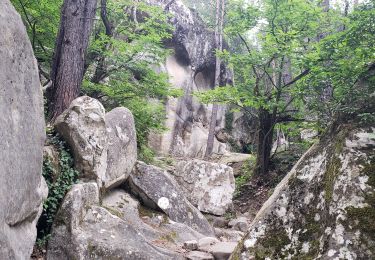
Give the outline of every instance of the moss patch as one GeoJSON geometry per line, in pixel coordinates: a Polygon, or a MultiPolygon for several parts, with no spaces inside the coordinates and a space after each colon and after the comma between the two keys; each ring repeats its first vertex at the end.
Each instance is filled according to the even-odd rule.
{"type": "Polygon", "coordinates": [[[174,232],[171,232],[160,237],[159,240],[165,241],[168,242],[174,243],[174,241],[178,238],[178,234],[177,233],[173,231],[174,232]]]}
{"type": "Polygon", "coordinates": [[[345,128],[339,132],[336,136],[334,142],[334,144],[332,148],[331,155],[327,154],[330,158],[328,161],[328,166],[323,179],[325,191],[325,198],[328,203],[332,200],[335,178],[340,174],[341,162],[338,156],[342,153],[344,148],[345,140],[348,134],[348,129],[345,128]]]}
{"type": "Polygon", "coordinates": [[[150,217],[150,218],[154,217],[155,214],[159,212],[157,212],[152,210],[141,205],[139,205],[138,208],[138,210],[140,217],[150,217]]]}
{"type": "Polygon", "coordinates": [[[257,245],[254,252],[255,252],[255,258],[258,259],[264,259],[267,257],[271,257],[271,259],[281,258],[285,257],[284,252],[282,252],[282,249],[291,242],[285,230],[281,227],[282,228],[270,230],[268,231],[266,236],[258,240],[257,245]]]}
{"type": "Polygon", "coordinates": [[[372,255],[375,254],[375,198],[375,158],[371,158],[370,163],[367,163],[361,173],[369,177],[367,184],[373,188],[372,191],[368,192],[364,195],[365,201],[368,205],[368,206],[361,208],[351,207],[347,208],[347,219],[346,224],[351,227],[355,230],[359,230],[361,233],[361,243],[367,247],[371,252],[372,255]]]}
{"type": "Polygon", "coordinates": [[[334,184],[336,178],[339,174],[340,173],[339,171],[341,167],[341,163],[339,159],[334,155],[333,156],[333,157],[328,164],[328,167],[324,175],[323,181],[325,193],[325,198],[327,202],[331,202],[333,194],[334,184]]]}

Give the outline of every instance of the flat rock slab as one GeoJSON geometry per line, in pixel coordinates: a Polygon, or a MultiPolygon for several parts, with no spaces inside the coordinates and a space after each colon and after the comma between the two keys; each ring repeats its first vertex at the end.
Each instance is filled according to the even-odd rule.
{"type": "Polygon", "coordinates": [[[209,252],[214,256],[215,260],[225,260],[229,259],[229,258],[234,251],[238,243],[234,242],[220,242],[210,246],[208,252],[209,252]]]}
{"type": "Polygon", "coordinates": [[[171,176],[163,170],[157,167],[148,165],[142,162],[138,162],[135,167],[129,178],[129,187],[133,194],[139,197],[146,206],[156,209],[160,209],[167,214],[170,219],[177,222],[185,224],[197,231],[205,235],[214,235],[214,230],[207,220],[198,209],[197,209],[186,199],[179,186],[171,176]]]}
{"type": "Polygon", "coordinates": [[[187,254],[186,255],[186,259],[191,260],[214,260],[214,258],[212,254],[206,252],[198,251],[192,251],[187,254]]]}

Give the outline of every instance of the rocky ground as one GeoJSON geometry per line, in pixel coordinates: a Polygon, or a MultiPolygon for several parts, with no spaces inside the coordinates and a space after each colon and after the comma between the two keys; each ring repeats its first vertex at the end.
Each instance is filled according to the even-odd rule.
{"type": "MultiPolygon", "coordinates": [[[[247,217],[250,222],[251,222],[264,203],[273,193],[274,189],[290,170],[304,152],[304,149],[300,147],[292,147],[295,148],[275,155],[268,178],[264,178],[263,176],[252,176],[242,185],[238,187],[233,201],[234,211],[234,215],[243,215],[247,217]]],[[[240,178],[244,173],[245,163],[249,163],[248,161],[236,163],[232,166],[237,177],[235,178],[240,178]]],[[[250,165],[250,170],[254,166],[250,165]]]]}
{"type": "MultiPolygon", "coordinates": [[[[155,161],[156,167],[138,163],[136,167],[138,173],[130,174],[129,181],[108,193],[102,200],[102,205],[93,211],[98,212],[103,211],[100,215],[117,216],[126,223],[131,223],[146,239],[148,244],[177,254],[171,257],[184,257],[188,259],[228,259],[237,244],[244,236],[251,222],[259,210],[272,193],[274,188],[290,169],[295,161],[298,155],[293,157],[277,154],[268,182],[258,176],[251,176],[248,171],[252,169],[252,157],[244,154],[231,154],[231,156],[218,159],[213,162],[209,162],[184,158],[158,157],[155,161]],[[165,193],[158,195],[161,187],[153,187],[155,183],[167,183],[171,181],[169,177],[163,173],[163,169],[176,178],[177,184],[172,181],[170,186],[165,189],[171,194],[180,194],[176,187],[180,187],[191,203],[203,212],[207,222],[195,220],[186,222],[186,216],[194,212],[194,208],[185,212],[180,206],[176,212],[168,211],[163,213],[163,206],[156,198],[169,196],[165,193]],[[204,183],[220,180],[220,189],[210,186],[196,186],[198,177],[204,183]],[[223,195],[219,204],[212,203],[210,194],[215,194],[215,190],[222,194],[228,194],[227,198],[223,195]],[[234,181],[239,185],[238,189],[234,190],[234,181]],[[207,173],[207,177],[202,176],[202,169],[207,173]],[[227,177],[232,175],[236,176],[236,180],[227,177]],[[232,203],[232,194],[236,194],[232,203]],[[204,204],[200,199],[204,197],[204,204]],[[207,192],[208,188],[213,190],[207,192]],[[148,191],[148,195],[143,192],[148,191]],[[198,224],[198,228],[194,229],[198,224]]],[[[47,259],[46,248],[40,248],[36,246],[31,258],[40,260],[47,259]]],[[[182,197],[173,202],[172,195],[168,203],[181,204],[182,197]]],[[[110,229],[110,227],[103,228],[103,224],[97,223],[97,229],[104,230],[110,229]]],[[[85,217],[93,212],[85,212],[85,217]]],[[[118,247],[118,250],[130,249],[118,247]]],[[[84,231],[86,236],[90,231],[84,231]]],[[[78,214],[72,212],[71,216],[78,214]]],[[[96,247],[104,246],[100,244],[96,247]]]]}

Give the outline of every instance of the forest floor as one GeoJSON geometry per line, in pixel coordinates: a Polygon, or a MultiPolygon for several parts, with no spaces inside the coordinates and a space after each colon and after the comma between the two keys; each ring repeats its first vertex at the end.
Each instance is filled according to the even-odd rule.
{"type": "MultiPolygon", "coordinates": [[[[245,215],[250,222],[254,219],[257,213],[272,194],[275,188],[279,183],[292,168],[301,155],[300,151],[296,153],[291,151],[287,151],[276,155],[270,167],[270,171],[268,177],[260,176],[251,176],[247,181],[238,188],[233,201],[234,206],[233,210],[236,215],[245,215]]],[[[242,171],[244,166],[245,165],[233,165],[234,171],[242,171]]],[[[241,178],[241,176],[235,178],[241,178]]]]}

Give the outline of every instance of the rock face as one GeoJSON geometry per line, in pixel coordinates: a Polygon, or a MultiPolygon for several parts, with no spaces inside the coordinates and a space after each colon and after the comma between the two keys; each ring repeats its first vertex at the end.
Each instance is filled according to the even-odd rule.
{"type": "Polygon", "coordinates": [[[127,179],[131,172],[137,160],[137,148],[136,133],[133,115],[131,113],[127,108],[119,107],[112,110],[105,115],[105,118],[108,135],[107,169],[105,179],[105,187],[107,188],[115,186],[127,179]]]}
{"type": "Polygon", "coordinates": [[[226,165],[199,160],[195,159],[190,161],[181,161],[177,163],[175,172],[173,173],[177,181],[183,189],[185,194],[189,201],[201,211],[217,215],[223,215],[229,208],[232,204],[232,200],[235,189],[235,181],[232,168],[226,165]]]}
{"type": "Polygon", "coordinates": [[[178,185],[173,178],[160,168],[148,165],[139,161],[129,178],[129,186],[132,192],[142,200],[149,208],[160,209],[164,212],[174,221],[185,224],[191,227],[195,230],[205,235],[213,235],[214,233],[213,229],[205,217],[188,201],[180,190],[178,185]]]}
{"type": "MultiPolygon", "coordinates": [[[[172,39],[166,46],[175,50],[175,54],[167,58],[166,62],[161,70],[169,75],[171,85],[177,88],[183,89],[185,95],[180,98],[169,98],[166,103],[167,118],[166,127],[170,130],[161,135],[156,134],[151,136],[150,143],[155,150],[162,154],[168,154],[201,158],[204,156],[208,134],[208,128],[212,109],[212,105],[203,105],[195,98],[191,94],[196,91],[202,91],[214,88],[215,66],[215,57],[214,53],[215,47],[214,32],[208,29],[197,13],[185,6],[181,0],[172,1],[166,11],[171,14],[171,22],[175,28],[172,39]]],[[[224,127],[225,122],[225,106],[220,106],[217,119],[217,132],[224,127]]],[[[226,151],[226,144],[219,142],[215,137],[214,150],[214,154],[224,154],[226,151]]],[[[222,84],[231,83],[231,72],[223,65],[222,70],[223,80],[222,84]]],[[[164,0],[148,0],[152,4],[162,6],[164,9],[170,1],[164,0]]]]}
{"type": "Polygon", "coordinates": [[[137,259],[184,259],[181,253],[177,253],[180,244],[190,240],[202,238],[202,235],[185,225],[171,221],[161,213],[155,213],[141,207],[137,201],[122,189],[116,189],[108,193],[103,199],[102,205],[99,204],[99,194],[97,184],[93,183],[76,184],[67,195],[59,212],[53,228],[52,237],[48,245],[47,258],[52,260],[77,259],[121,259],[126,260],[137,259]]]}
{"type": "Polygon", "coordinates": [[[375,231],[374,227],[375,209],[375,128],[351,121],[346,124],[336,125],[315,145],[302,157],[292,170],[279,185],[272,196],[265,204],[252,223],[249,232],[233,254],[231,259],[249,259],[253,257],[261,259],[311,259],[372,259],[375,254],[375,231]]]}
{"type": "Polygon", "coordinates": [[[36,61],[25,28],[19,15],[8,0],[0,0],[0,115],[0,148],[1,152],[0,161],[0,259],[29,259],[36,237],[36,222],[41,212],[42,202],[46,195],[47,190],[46,185],[41,175],[43,146],[45,137],[45,128],[43,110],[43,102],[36,61]]]}
{"type": "Polygon", "coordinates": [[[99,181],[100,187],[105,180],[105,176],[107,163],[107,137],[105,119],[105,112],[104,108],[100,102],[87,96],[83,96],[74,100],[66,111],[59,116],[56,120],[55,125],[56,130],[60,133],[70,146],[73,152],[75,162],[75,166],[81,174],[80,178],[82,179],[99,181]]]}

